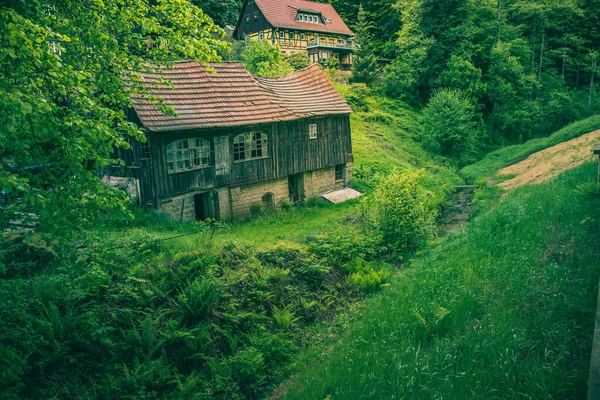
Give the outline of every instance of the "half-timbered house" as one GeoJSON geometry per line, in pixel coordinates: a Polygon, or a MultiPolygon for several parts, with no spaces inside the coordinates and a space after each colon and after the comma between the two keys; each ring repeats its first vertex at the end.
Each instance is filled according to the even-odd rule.
{"type": "Polygon", "coordinates": [[[332,86],[318,66],[314,65],[285,77],[274,79],[259,78],[250,74],[241,63],[210,64],[211,71],[195,62],[176,62],[174,66],[159,73],[143,73],[144,84],[150,92],[175,111],[175,115],[164,113],[153,103],[138,95],[134,96],[132,118],[146,129],[147,143],[134,142],[129,151],[119,154],[127,166],[117,171],[113,170],[111,175],[128,176],[134,180],[140,200],[176,220],[204,219],[209,217],[229,219],[248,215],[255,205],[264,208],[277,208],[284,199],[296,201],[348,186],[351,177],[352,155],[349,116],[351,109],[332,86]]]}
{"type": "Polygon", "coordinates": [[[306,52],[313,63],[327,63],[331,57],[338,58],[342,69],[349,70],[352,64],[353,40],[354,34],[347,26],[331,4],[320,3],[304,0],[245,0],[242,9],[234,34],[236,40],[267,40],[279,46],[284,54],[290,54],[298,52],[306,52]]]}

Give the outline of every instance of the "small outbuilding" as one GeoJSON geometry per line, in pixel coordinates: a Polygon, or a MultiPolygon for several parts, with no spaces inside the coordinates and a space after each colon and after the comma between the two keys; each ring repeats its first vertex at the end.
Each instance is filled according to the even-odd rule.
{"type": "Polygon", "coordinates": [[[145,128],[147,143],[134,142],[128,151],[119,150],[117,156],[125,161],[125,168],[110,170],[108,179],[118,176],[131,178],[138,189],[140,201],[175,220],[200,220],[208,218],[232,219],[246,216],[256,209],[277,209],[283,201],[300,202],[307,198],[345,187],[350,183],[353,158],[349,116],[351,109],[333,87],[319,67],[315,65],[281,78],[269,79],[252,76],[241,63],[208,64],[209,69],[193,61],[175,62],[173,68],[157,73],[142,73],[143,80],[151,95],[159,98],[175,111],[175,115],[166,114],[153,103],[138,95],[132,98],[134,108],[130,118],[145,128]]]}

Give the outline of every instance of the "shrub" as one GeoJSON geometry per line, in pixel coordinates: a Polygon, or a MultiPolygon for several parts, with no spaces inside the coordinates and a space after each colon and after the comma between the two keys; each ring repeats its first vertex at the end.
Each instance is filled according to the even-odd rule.
{"type": "Polygon", "coordinates": [[[379,185],[371,197],[366,200],[367,211],[373,226],[381,233],[383,241],[391,249],[402,253],[416,251],[425,241],[433,236],[434,228],[435,211],[429,208],[427,200],[428,194],[419,183],[422,178],[421,172],[396,170],[380,181],[379,185]]]}
{"type": "Polygon", "coordinates": [[[374,258],[381,251],[386,250],[381,247],[381,237],[375,232],[370,231],[364,232],[359,226],[353,225],[344,225],[338,224],[326,233],[308,238],[309,243],[308,247],[310,252],[316,255],[319,260],[322,264],[334,266],[340,266],[357,258],[361,258],[369,260],[374,258]]]}
{"type": "Polygon", "coordinates": [[[285,57],[285,59],[294,69],[295,70],[300,70],[305,68],[309,66],[310,65],[310,61],[306,52],[297,52],[285,57]]]}
{"type": "Polygon", "coordinates": [[[370,94],[370,89],[366,84],[362,83],[354,83],[349,85],[348,89],[344,92],[344,97],[353,110],[358,111],[368,111],[367,99],[370,94]]]}
{"type": "Polygon", "coordinates": [[[256,203],[254,204],[252,204],[250,208],[250,212],[252,216],[256,216],[262,214],[263,214],[264,210],[262,204],[256,203]]]}
{"type": "Polygon", "coordinates": [[[292,209],[294,204],[293,203],[291,200],[283,198],[279,203],[279,206],[281,210],[286,211],[288,211],[292,209]]]}
{"type": "Polygon", "coordinates": [[[475,106],[467,96],[460,90],[441,89],[434,92],[423,112],[425,119],[425,129],[424,134],[425,144],[436,152],[453,158],[457,160],[463,160],[474,153],[482,134],[480,122],[475,112],[475,106]]]}

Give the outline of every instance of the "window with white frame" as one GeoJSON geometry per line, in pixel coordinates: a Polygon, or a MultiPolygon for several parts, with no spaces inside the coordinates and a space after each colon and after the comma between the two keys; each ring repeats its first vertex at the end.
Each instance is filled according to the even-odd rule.
{"type": "Polygon", "coordinates": [[[308,14],[298,13],[296,17],[297,22],[298,21],[314,23],[322,23],[319,15],[314,15],[308,14]]]}
{"type": "Polygon", "coordinates": [[[317,137],[317,124],[315,123],[309,125],[309,138],[312,139],[316,139],[317,137]]]}
{"type": "Polygon", "coordinates": [[[258,35],[258,37],[259,41],[263,41],[264,39],[264,33],[262,32],[261,31],[258,35]]]}
{"type": "Polygon", "coordinates": [[[279,34],[280,39],[285,39],[285,33],[284,31],[280,31],[279,34]]]}
{"type": "Polygon", "coordinates": [[[211,158],[211,153],[210,142],[204,139],[196,138],[191,138],[176,141],[169,143],[166,147],[166,154],[168,173],[175,173],[202,168],[210,166],[211,158]]]}
{"type": "Polygon", "coordinates": [[[261,132],[248,132],[235,136],[233,142],[233,157],[234,161],[245,161],[268,157],[268,139],[266,134],[261,132]]]}

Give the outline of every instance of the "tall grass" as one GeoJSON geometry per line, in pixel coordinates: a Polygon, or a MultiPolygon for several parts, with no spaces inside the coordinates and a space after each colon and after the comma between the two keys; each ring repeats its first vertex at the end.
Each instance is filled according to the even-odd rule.
{"type": "Polygon", "coordinates": [[[478,179],[488,176],[492,176],[498,171],[509,164],[519,161],[538,151],[575,138],[587,133],[600,129],[600,115],[596,115],[580,121],[571,124],[559,130],[548,137],[530,140],[522,144],[505,147],[489,154],[483,159],[462,169],[460,173],[467,181],[474,182],[478,179]]]}
{"type": "Polygon", "coordinates": [[[412,265],[397,277],[391,288],[368,302],[363,316],[351,324],[348,334],[337,343],[323,360],[305,369],[290,385],[286,399],[477,399],[506,399],[581,398],[585,395],[588,364],[595,311],[595,296],[598,282],[600,245],[600,197],[591,190],[597,166],[588,164],[545,184],[521,188],[507,194],[492,211],[480,214],[465,231],[452,235],[438,246],[417,257],[412,265]]]}

